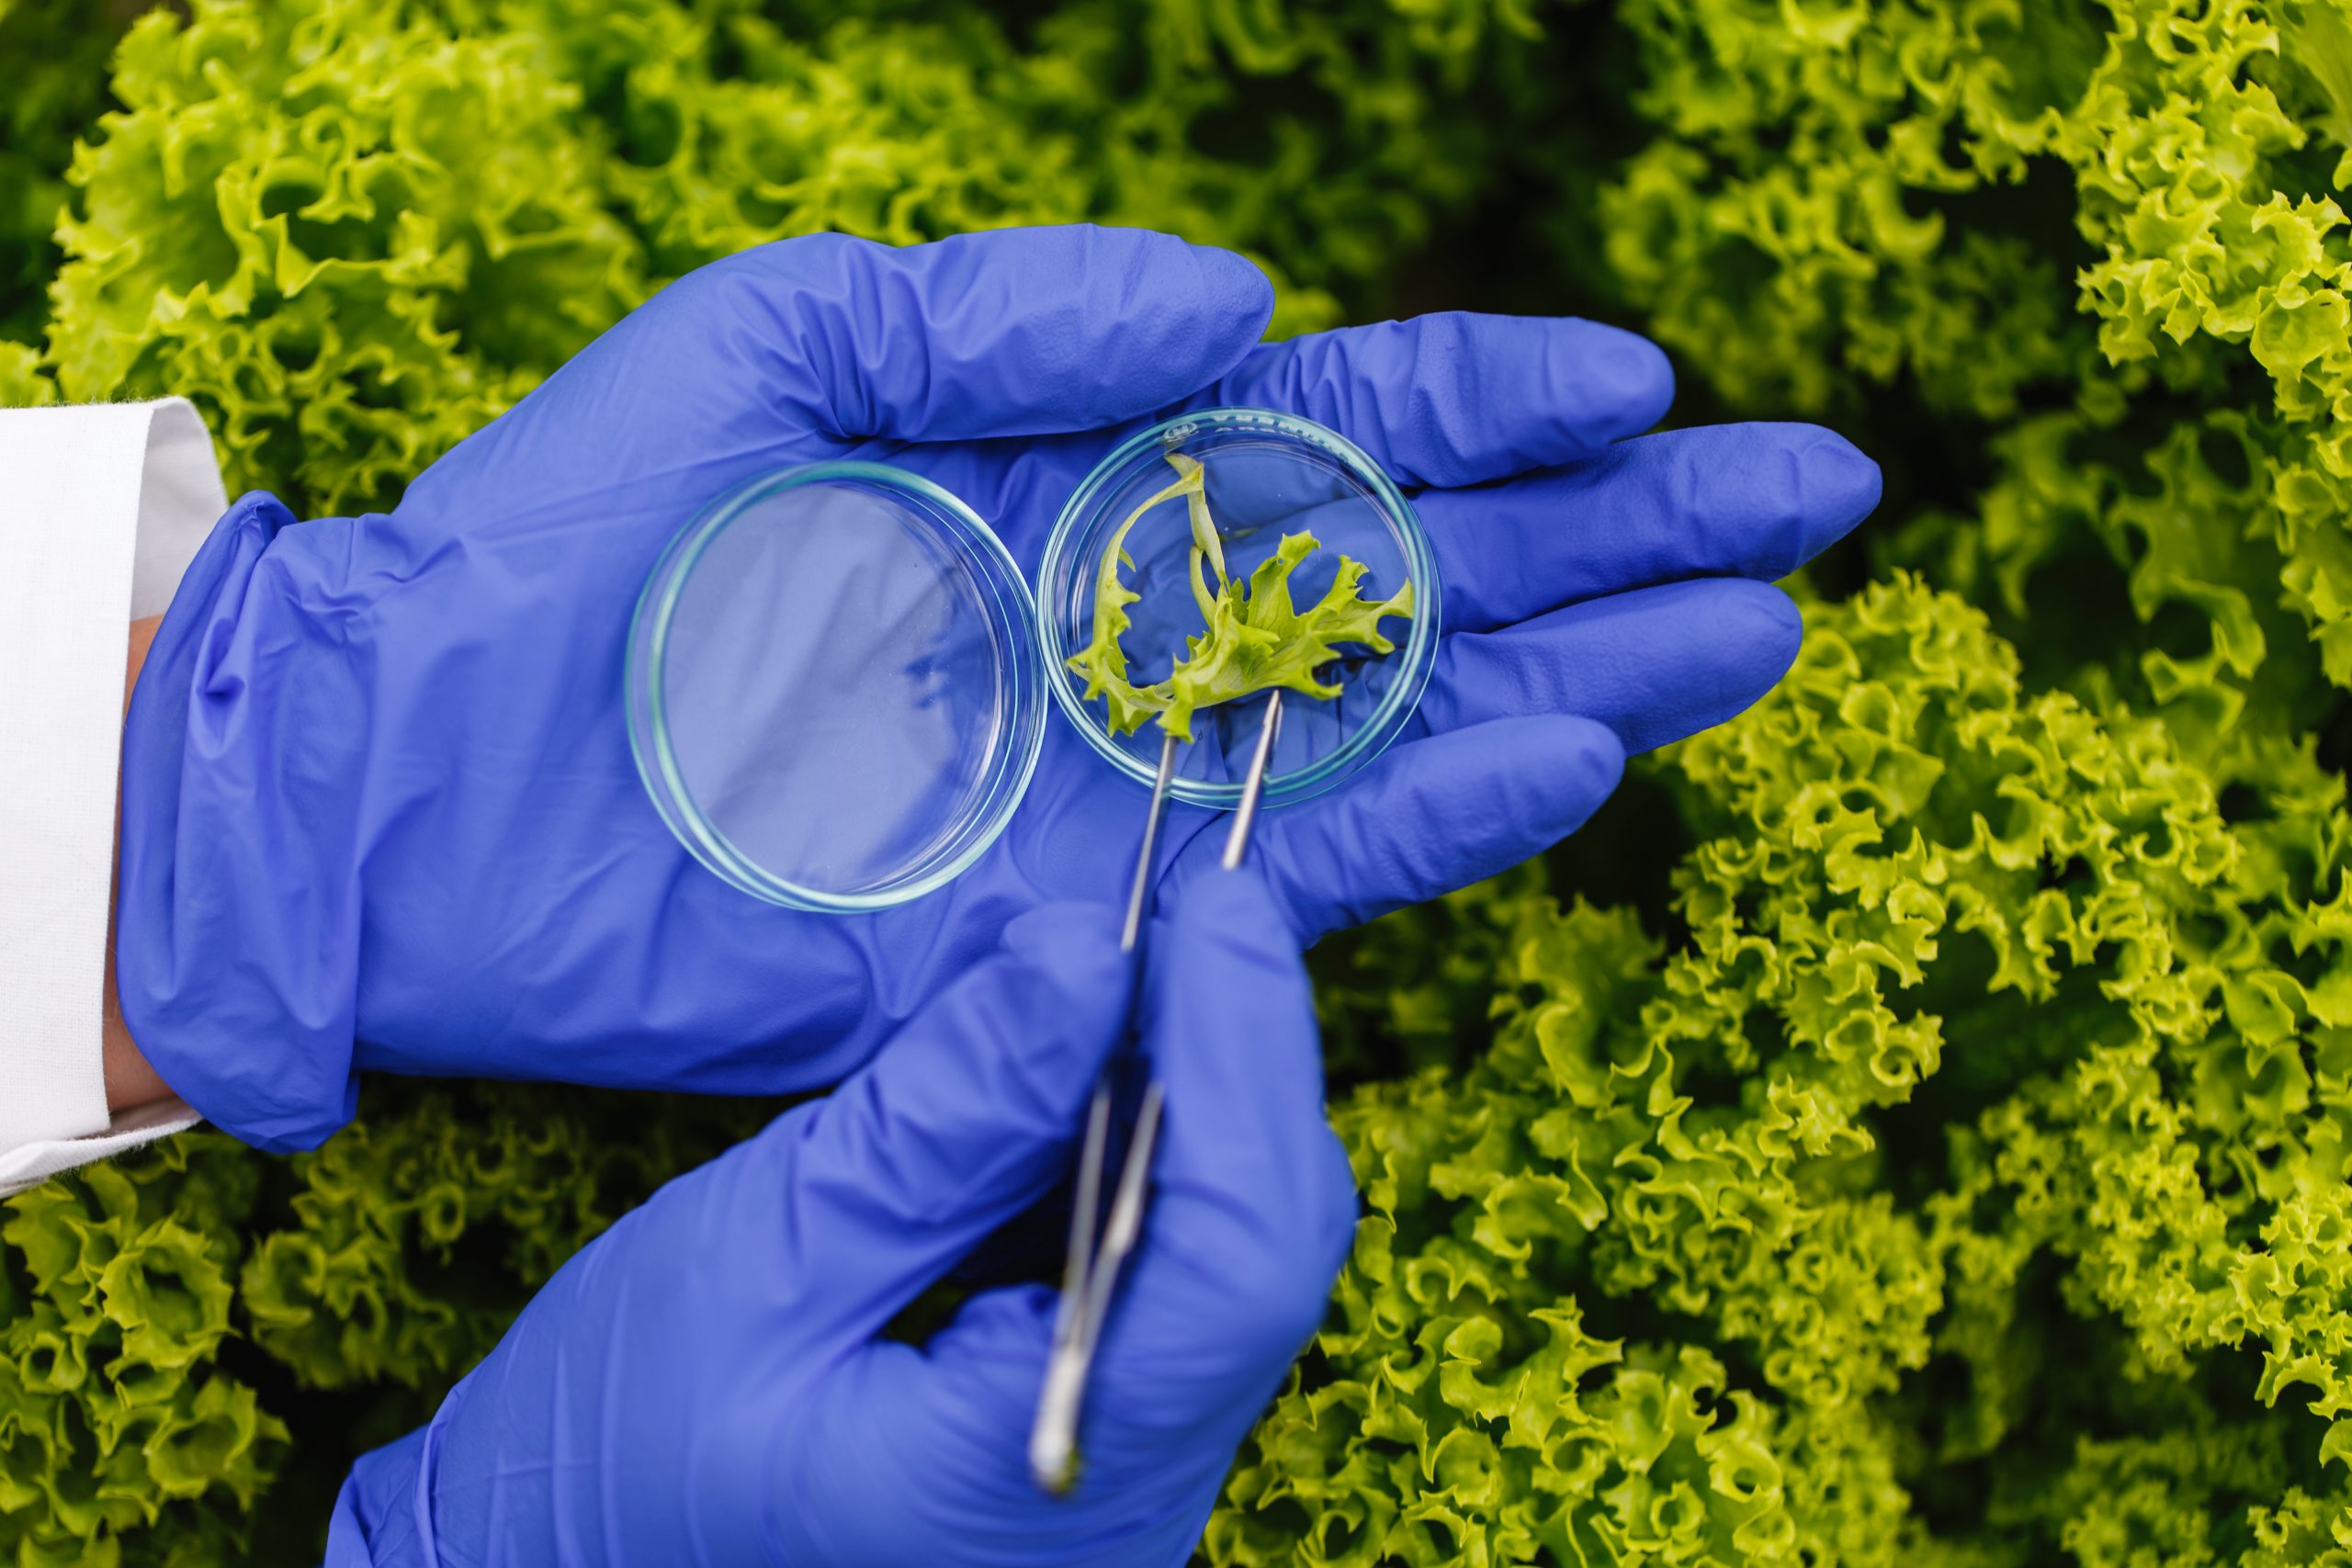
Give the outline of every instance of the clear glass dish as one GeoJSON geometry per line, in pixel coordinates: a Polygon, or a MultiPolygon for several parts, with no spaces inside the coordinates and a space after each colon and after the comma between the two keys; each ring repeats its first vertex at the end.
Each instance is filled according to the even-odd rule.
{"type": "MultiPolygon", "coordinates": [[[[1066,660],[1091,637],[1097,569],[1107,543],[1137,506],[1177,477],[1167,455],[1178,453],[1204,464],[1209,510],[1223,541],[1229,574],[1243,579],[1291,533],[1311,531],[1321,547],[1291,578],[1294,601],[1307,604],[1329,588],[1340,554],[1365,563],[1364,591],[1384,599],[1409,581],[1416,592],[1414,617],[1383,624],[1394,652],[1344,659],[1336,673],[1342,694],[1328,701],[1286,692],[1283,721],[1262,798],[1269,806],[1328,790],[1374,760],[1396,739],[1417,705],[1435,660],[1441,597],[1432,548],[1409,502],[1367,456],[1340,434],[1304,418],[1252,408],[1220,408],[1185,414],[1142,432],[1110,454],[1071,496],[1051,533],[1040,570],[1036,594],[1046,679],[1063,712],[1109,763],[1148,786],[1156,773],[1162,735],[1155,722],[1125,737],[1111,733],[1102,701],[1089,701],[1066,660]]],[[[1150,508],[1125,536],[1127,587],[1142,594],[1122,643],[1137,684],[1161,679],[1203,624],[1189,584],[1191,530],[1185,503],[1178,499],[1150,508]]],[[[1172,794],[1189,803],[1224,808],[1236,805],[1267,700],[1263,694],[1196,714],[1192,742],[1179,747],[1172,794]]]]}
{"type": "Polygon", "coordinates": [[[641,594],[631,626],[625,689],[629,737],[639,772],[662,816],[697,858],[733,886],[773,903],[834,913],[873,910],[912,899],[952,880],[995,840],[1023,795],[1041,748],[1046,706],[1033,604],[1016,565],[994,535],[958,498],[921,478],[877,464],[831,461],[763,476],[713,503],[663,553],[641,594]]]}
{"type": "MultiPolygon", "coordinates": [[[[1160,748],[1157,725],[1117,738],[1064,660],[1091,635],[1095,570],[1113,530],[1175,475],[1168,453],[1201,460],[1229,572],[1244,577],[1292,532],[1312,531],[1322,547],[1290,579],[1298,603],[1321,596],[1342,553],[1366,563],[1365,590],[1383,599],[1412,582],[1416,614],[1384,624],[1395,651],[1339,660],[1341,695],[1327,701],[1290,693],[1263,798],[1269,806],[1326,790],[1381,754],[1414,710],[1435,659],[1440,594],[1431,549],[1413,508],[1364,453],[1313,422],[1266,411],[1218,408],[1164,423],[1120,445],[1080,484],[1047,541],[1035,603],[1003,545],[962,500],[919,476],[878,464],[834,461],[768,473],[711,503],[665,549],[642,591],[630,628],[625,682],[628,734],[640,776],[665,822],[703,864],[747,894],[792,908],[845,913],[888,908],[945,885],[995,841],[1023,798],[1041,751],[1048,691],[1097,753],[1148,787],[1160,748]]],[[[1188,509],[1181,499],[1148,510],[1127,536],[1129,586],[1143,593],[1123,644],[1140,680],[1159,680],[1203,623],[1190,586],[1188,509]]],[[[1197,713],[1193,742],[1179,749],[1174,795],[1212,808],[1235,805],[1266,704],[1262,694],[1197,713]]],[[[1105,845],[1106,866],[1129,852],[1105,845]]]]}

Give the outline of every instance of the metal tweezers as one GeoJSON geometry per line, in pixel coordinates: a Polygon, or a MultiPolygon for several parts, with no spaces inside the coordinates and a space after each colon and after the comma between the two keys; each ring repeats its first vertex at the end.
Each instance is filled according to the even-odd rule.
{"type": "MultiPolygon", "coordinates": [[[[1107,1222],[1097,1230],[1114,1105],[1114,1074],[1107,1069],[1095,1087],[1081,1145],[1065,1274],[1055,1321],[1051,1349],[1029,1443],[1029,1466],[1038,1485],[1052,1495],[1064,1495],[1075,1486],[1080,1471],[1079,1426],[1091,1369],[1120,1274],[1138,1238],[1165,1093],[1156,1081],[1146,1087],[1107,1222]]],[[[1173,775],[1177,741],[1172,735],[1163,738],[1148,814],[1126,905],[1121,950],[1140,953],[1158,833],[1173,775]]],[[[1221,862],[1227,870],[1238,867],[1246,854],[1281,720],[1282,691],[1271,692],[1221,862]]]]}

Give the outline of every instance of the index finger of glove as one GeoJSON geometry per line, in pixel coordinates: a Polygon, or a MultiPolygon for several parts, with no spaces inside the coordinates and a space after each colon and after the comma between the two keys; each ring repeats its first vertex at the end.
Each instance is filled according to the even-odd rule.
{"type": "Polygon", "coordinates": [[[1769,582],[1787,575],[1846,536],[1876,506],[1882,490],[1878,466],[1839,435],[1815,425],[1749,423],[1673,431],[1624,442],[1574,466],[1488,487],[1424,491],[1413,502],[1429,526],[1444,596],[1444,625],[1449,631],[1487,631],[1594,597],[1692,577],[1734,575],[1769,582]]]}
{"type": "Polygon", "coordinates": [[[1309,984],[1293,936],[1255,874],[1207,874],[1182,890],[1173,917],[1154,930],[1144,1044],[1166,1099],[1146,1232],[1099,1352],[1084,1439],[1089,1468],[1115,1479],[1124,1461],[1141,1463],[1189,1440],[1227,1456],[1320,1320],[1332,1281],[1353,1237],[1355,1196],[1346,1156],[1326,1120],[1318,1040],[1309,984]]]}
{"type": "Polygon", "coordinates": [[[1318,333],[1258,347],[1198,401],[1261,407],[1300,414],[1331,427],[1362,447],[1392,479],[1408,487],[1475,485],[1568,463],[1656,425],[1673,400],[1673,372],[1661,349],[1633,333],[1586,321],[1446,312],[1318,333]]]}
{"type": "Polygon", "coordinates": [[[1233,367],[1262,334],[1273,304],[1271,283],[1244,257],[1150,231],[1076,226],[990,231],[900,249],[840,235],[806,236],[755,248],[682,279],[680,307],[701,314],[754,373],[758,400],[834,442],[949,440],[1072,432],[1139,416],[1190,394],[1233,367]]]}

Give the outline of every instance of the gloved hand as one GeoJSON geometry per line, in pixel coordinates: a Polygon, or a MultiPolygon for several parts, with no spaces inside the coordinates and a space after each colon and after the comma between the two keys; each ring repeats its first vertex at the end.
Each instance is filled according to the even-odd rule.
{"type": "Polygon", "coordinates": [[[883,1326],[999,1224],[1039,1198],[1069,1162],[1091,1081],[1128,1015],[1130,974],[1109,908],[1050,905],[1015,919],[999,953],[969,970],[831,1098],[790,1111],[758,1137],[664,1188],[557,1272],[486,1360],[451,1392],[428,1427],[359,1461],[338,1499],[328,1551],[331,1564],[786,1564],[792,1567],[1172,1568],[1187,1560],[1238,1444],[1319,1320],[1356,1216],[1349,1165],[1326,1120],[1312,1001],[1283,913],[1248,871],[1199,878],[1152,941],[1142,1045],[1167,1096],[1154,1207],[1099,1350],[1082,1436],[1086,1466],[1071,1496],[1050,1499],[1030,1481],[1023,1454],[1051,1336],[1054,1293],[1034,1284],[976,1295],[922,1349],[879,1337],[883,1326]]]}
{"type": "MultiPolygon", "coordinates": [[[[1189,405],[1252,404],[1302,412],[1351,436],[1413,493],[1439,550],[1446,634],[1415,731],[1342,791],[1269,815],[1253,848],[1296,941],[1498,872],[1576,829],[1612,787],[1624,756],[1728,717],[1766,692],[1794,654],[1800,617],[1769,582],[1848,531],[1876,502],[1878,470],[1839,438],[1811,426],[1739,425],[1628,440],[1666,412],[1671,375],[1655,346],[1582,321],[1440,315],[1261,345],[1271,290],[1245,260],[1149,232],[1073,229],[988,232],[902,251],[830,235],[780,242],[703,269],[665,290],[418,479],[394,513],[297,523],[266,494],[240,500],[192,567],[141,676],[127,729],[118,978],[127,1023],[162,1075],[218,1125],[266,1148],[315,1145],[350,1114],[356,1068],[734,1092],[788,1091],[838,1080],[1024,910],[1051,898],[1118,899],[1143,800],[1057,717],[1024,806],[996,846],[948,889],[884,914],[851,919],[765,908],[703,871],[671,837],[639,784],[622,716],[622,655],[634,599],[662,546],[711,499],[769,467],[852,456],[912,468],[968,500],[1033,574],[1053,517],[1087,469],[1138,423],[1189,405]]],[[[1177,810],[1162,840],[1179,879],[1214,852],[1205,815],[1177,810]]]]}

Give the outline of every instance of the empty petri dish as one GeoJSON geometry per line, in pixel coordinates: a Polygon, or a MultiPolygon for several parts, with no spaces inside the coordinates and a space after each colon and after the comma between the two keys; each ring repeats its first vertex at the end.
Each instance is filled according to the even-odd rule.
{"type": "MultiPolygon", "coordinates": [[[[1067,661],[1092,637],[1098,566],[1121,525],[1179,473],[1170,453],[1201,464],[1209,513],[1222,540],[1228,576],[1243,580],[1292,534],[1311,533],[1319,547],[1290,576],[1293,601],[1304,607],[1329,589],[1342,555],[1365,565],[1362,592],[1383,600],[1410,582],[1417,605],[1412,618],[1382,623],[1395,650],[1346,649],[1321,673],[1341,690],[1329,700],[1285,692],[1282,722],[1263,795],[1270,805],[1327,790],[1377,757],[1398,735],[1420,697],[1436,658],[1440,596],[1432,549],[1411,504],[1366,454],[1332,430],[1294,415],[1243,407],[1187,413],[1140,433],[1105,457],[1072,496],[1051,532],[1037,581],[1040,642],[1054,698],[1080,733],[1113,765],[1148,785],[1156,773],[1162,736],[1155,721],[1126,736],[1112,732],[1104,702],[1091,699],[1067,661]]],[[[1186,502],[1179,498],[1149,507],[1125,534],[1123,580],[1140,598],[1126,608],[1133,624],[1120,640],[1136,684],[1162,680],[1204,624],[1193,590],[1192,527],[1186,502]]],[[[1267,699],[1262,694],[1197,712],[1191,743],[1178,747],[1172,794],[1190,803],[1225,808],[1238,802],[1267,699]]]]}
{"type": "Polygon", "coordinates": [[[898,904],[949,882],[993,840],[1018,805],[1039,755],[1046,708],[1032,600],[1009,553],[961,500],[919,477],[876,464],[832,461],[767,474],[718,501],[672,542],[643,589],[631,627],[626,685],[628,730],[641,778],[666,821],[702,863],[743,891],[793,908],[853,913],[898,904]]]}

